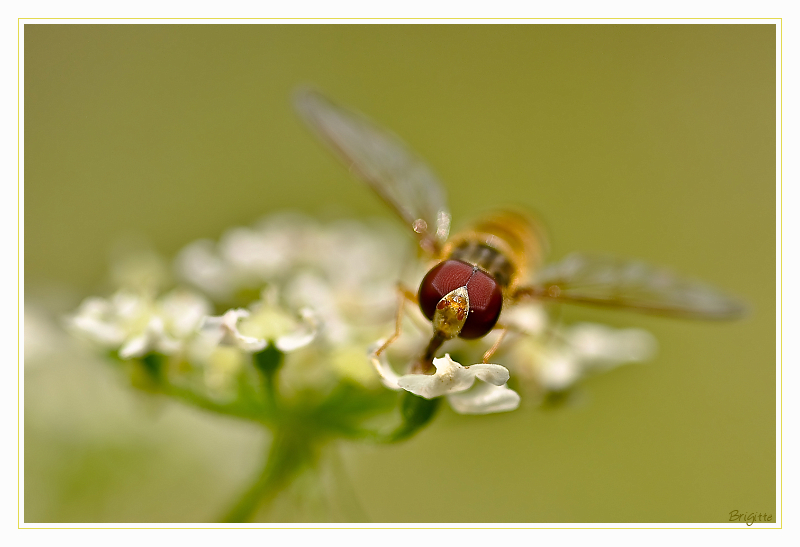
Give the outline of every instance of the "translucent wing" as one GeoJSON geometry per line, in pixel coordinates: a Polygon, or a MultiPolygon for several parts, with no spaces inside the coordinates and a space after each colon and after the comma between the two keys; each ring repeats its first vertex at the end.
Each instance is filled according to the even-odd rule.
{"type": "Polygon", "coordinates": [[[316,91],[305,89],[295,95],[295,107],[309,126],[349,168],[354,173],[363,180],[419,235],[421,245],[427,252],[437,253],[448,236],[450,224],[450,215],[447,208],[445,192],[432,171],[395,135],[378,127],[362,115],[337,105],[316,91]]]}
{"type": "Polygon", "coordinates": [[[666,269],[655,267],[639,261],[620,259],[605,256],[573,253],[560,262],[544,267],[539,273],[536,285],[519,289],[515,296],[570,303],[605,306],[661,315],[706,319],[732,319],[742,315],[745,309],[738,301],[714,288],[697,281],[678,276],[666,269]]]}

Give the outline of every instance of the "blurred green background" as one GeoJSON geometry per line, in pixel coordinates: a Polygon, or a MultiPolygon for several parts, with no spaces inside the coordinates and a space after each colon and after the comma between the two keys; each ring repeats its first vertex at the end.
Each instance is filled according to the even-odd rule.
{"type": "MultiPolygon", "coordinates": [[[[389,212],[322,149],[299,123],[289,102],[293,88],[310,83],[394,130],[431,163],[448,188],[456,226],[491,208],[512,204],[540,212],[551,234],[553,259],[575,250],[601,251],[666,264],[740,295],[751,308],[746,320],[716,325],[586,309],[565,309],[566,318],[648,328],[660,341],[660,356],[649,364],[624,367],[583,382],[573,403],[550,409],[527,408],[505,415],[461,417],[446,409],[431,427],[401,447],[344,446],[342,464],[350,477],[348,497],[367,520],[388,522],[725,522],[731,511],[776,513],[775,189],[775,25],[25,25],[24,32],[25,299],[51,312],[62,313],[104,287],[111,248],[120,237],[138,233],[167,257],[198,237],[217,238],[227,227],[250,223],[266,213],[294,209],[325,216],[390,216],[389,212]]],[[[217,517],[256,471],[264,438],[258,429],[132,393],[101,364],[55,355],[25,370],[25,518],[27,522],[204,521],[217,517]]],[[[297,519],[291,511],[273,518],[297,519]]]]}

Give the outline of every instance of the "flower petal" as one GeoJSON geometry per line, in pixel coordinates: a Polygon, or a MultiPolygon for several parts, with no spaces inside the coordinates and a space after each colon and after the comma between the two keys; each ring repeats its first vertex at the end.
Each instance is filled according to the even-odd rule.
{"type": "Polygon", "coordinates": [[[620,330],[597,324],[579,323],[570,327],[566,335],[570,344],[581,360],[596,365],[609,367],[626,362],[639,362],[651,359],[656,352],[657,344],[653,335],[642,329],[626,329],[620,330]]]}
{"type": "Polygon", "coordinates": [[[510,375],[508,369],[500,365],[494,364],[485,364],[481,363],[465,367],[474,373],[475,377],[483,381],[496,386],[501,386],[508,382],[510,375]]]}
{"type": "Polygon", "coordinates": [[[501,385],[508,381],[509,375],[508,370],[499,365],[481,364],[463,367],[447,354],[442,358],[434,359],[433,363],[436,368],[436,373],[432,375],[420,374],[411,374],[400,377],[397,382],[400,387],[412,393],[428,399],[448,394],[461,392],[470,388],[474,383],[476,378],[497,385],[501,385]]]}
{"type": "Polygon", "coordinates": [[[304,308],[299,311],[301,322],[295,331],[279,337],[275,341],[275,346],[280,350],[284,352],[290,352],[306,346],[312,342],[318,333],[319,327],[319,321],[314,311],[309,308],[304,308]]]}
{"type": "Polygon", "coordinates": [[[128,359],[134,357],[142,357],[155,347],[160,337],[164,335],[164,328],[163,321],[158,317],[152,317],[148,322],[144,330],[139,334],[127,340],[122,346],[119,351],[119,356],[123,359],[128,359]]]}
{"type": "Polygon", "coordinates": [[[379,357],[375,353],[386,341],[382,339],[376,342],[369,348],[368,355],[372,364],[378,373],[384,386],[390,389],[398,391],[402,389],[398,384],[399,376],[391,366],[384,351],[379,357]]]}
{"type": "Polygon", "coordinates": [[[582,370],[575,352],[569,350],[564,348],[552,348],[541,353],[539,360],[540,365],[535,372],[539,383],[548,390],[554,391],[558,391],[566,389],[578,380],[581,376],[582,370]]]}
{"type": "Polygon", "coordinates": [[[517,330],[530,335],[537,335],[545,332],[548,325],[548,318],[547,313],[541,303],[524,303],[513,306],[503,312],[503,323],[507,325],[512,326],[517,330]]]}
{"type": "Polygon", "coordinates": [[[120,348],[119,353],[120,358],[126,360],[135,357],[139,357],[143,356],[147,353],[150,346],[147,333],[143,333],[138,336],[134,337],[129,340],[120,348]]]}
{"type": "Polygon", "coordinates": [[[119,351],[119,356],[123,359],[127,359],[135,357],[141,357],[154,350],[165,355],[170,355],[179,351],[183,344],[178,340],[168,335],[165,331],[164,320],[160,317],[154,315],[149,321],[144,330],[139,334],[127,340],[122,346],[119,351]]]}
{"type": "Polygon", "coordinates": [[[239,319],[249,316],[249,312],[244,309],[231,309],[221,316],[216,316],[206,317],[202,325],[203,330],[213,332],[218,338],[218,344],[224,346],[234,346],[246,352],[255,352],[263,350],[267,344],[266,340],[248,336],[246,336],[239,332],[237,325],[239,319]]]}
{"type": "Polygon", "coordinates": [[[69,328],[86,336],[93,341],[106,347],[116,347],[124,341],[126,334],[124,330],[113,315],[113,308],[107,300],[96,297],[90,297],[83,301],[77,312],[66,320],[69,328]]]}
{"type": "Polygon", "coordinates": [[[453,410],[462,414],[482,414],[504,412],[515,410],[520,405],[520,396],[505,385],[496,386],[486,383],[482,383],[469,390],[448,396],[448,401],[453,410]]]}
{"type": "Polygon", "coordinates": [[[182,339],[189,338],[196,330],[203,320],[211,311],[211,304],[202,296],[196,293],[178,289],[166,295],[159,300],[159,310],[165,322],[165,329],[177,337],[182,339]]]}

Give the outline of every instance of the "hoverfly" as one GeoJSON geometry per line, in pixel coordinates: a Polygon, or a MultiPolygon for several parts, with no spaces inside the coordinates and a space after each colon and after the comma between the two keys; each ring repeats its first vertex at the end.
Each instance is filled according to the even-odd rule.
{"type": "MultiPolygon", "coordinates": [[[[422,253],[437,263],[424,277],[416,293],[400,287],[401,298],[416,302],[433,326],[433,333],[427,346],[413,366],[413,372],[426,372],[432,369],[431,361],[444,342],[455,338],[478,339],[497,328],[502,329],[501,335],[484,357],[485,363],[499,345],[509,327],[498,324],[502,308],[530,299],[544,301],[603,306],[667,316],[706,319],[732,319],[741,315],[744,309],[736,300],[708,286],[637,261],[574,253],[560,262],[539,268],[547,246],[542,230],[533,218],[523,213],[502,211],[478,220],[462,232],[449,237],[451,219],[443,187],[430,168],[395,135],[379,127],[361,114],[338,105],[315,90],[305,89],[296,94],[295,103],[298,112],[313,131],[345,164],[354,175],[366,182],[416,235],[422,253]]],[[[399,336],[403,304],[398,306],[396,332],[377,351],[378,355],[399,336]]]]}

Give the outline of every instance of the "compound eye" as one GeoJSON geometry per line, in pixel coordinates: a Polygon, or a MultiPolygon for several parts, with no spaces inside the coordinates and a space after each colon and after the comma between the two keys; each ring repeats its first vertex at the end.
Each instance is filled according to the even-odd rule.
{"type": "Polygon", "coordinates": [[[503,299],[502,290],[494,278],[479,270],[472,276],[467,285],[470,306],[468,316],[459,336],[466,339],[473,339],[483,337],[493,329],[498,320],[502,307],[503,299]]]}
{"type": "Polygon", "coordinates": [[[447,260],[437,265],[428,272],[421,282],[418,295],[419,304],[422,312],[429,320],[433,320],[437,304],[446,295],[457,288],[465,286],[472,276],[474,270],[472,266],[463,262],[455,260],[447,260]]]}
{"type": "Polygon", "coordinates": [[[418,295],[421,310],[429,320],[433,320],[437,305],[444,296],[463,285],[467,287],[469,298],[469,310],[467,318],[459,336],[466,339],[480,338],[493,329],[500,315],[503,300],[501,288],[493,278],[481,270],[476,270],[472,265],[456,260],[447,260],[437,265],[426,274],[421,283],[418,295]]]}

